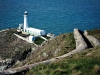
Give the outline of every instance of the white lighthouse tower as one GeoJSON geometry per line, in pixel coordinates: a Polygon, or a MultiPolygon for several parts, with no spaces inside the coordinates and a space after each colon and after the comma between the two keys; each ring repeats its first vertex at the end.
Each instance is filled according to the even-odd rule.
{"type": "Polygon", "coordinates": [[[28,27],[28,23],[27,18],[28,12],[26,10],[24,13],[24,25],[23,29],[24,27],[24,32],[26,32],[26,30],[28,27]]]}

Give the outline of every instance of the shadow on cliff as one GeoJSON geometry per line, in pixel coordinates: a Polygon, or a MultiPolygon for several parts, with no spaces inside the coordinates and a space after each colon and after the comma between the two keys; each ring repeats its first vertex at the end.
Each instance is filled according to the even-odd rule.
{"type": "Polygon", "coordinates": [[[79,30],[79,31],[82,36],[88,47],[89,48],[93,48],[92,44],[91,44],[87,38],[85,37],[83,33],[85,33],[83,31],[79,30]]]}

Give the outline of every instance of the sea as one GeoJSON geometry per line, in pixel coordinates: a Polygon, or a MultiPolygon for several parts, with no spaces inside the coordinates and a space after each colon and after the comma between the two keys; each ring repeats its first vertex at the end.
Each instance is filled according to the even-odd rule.
{"type": "Polygon", "coordinates": [[[44,30],[48,33],[52,33],[56,35],[58,35],[62,33],[66,33],[73,32],[73,29],[76,28],[77,28],[83,31],[86,30],[91,30],[96,28],[100,28],[100,0],[0,0],[0,30],[6,29],[9,28],[17,28],[21,22],[22,24],[24,19],[23,14],[24,16],[24,11],[27,11],[28,13],[28,23],[29,27],[32,27],[44,30]]]}

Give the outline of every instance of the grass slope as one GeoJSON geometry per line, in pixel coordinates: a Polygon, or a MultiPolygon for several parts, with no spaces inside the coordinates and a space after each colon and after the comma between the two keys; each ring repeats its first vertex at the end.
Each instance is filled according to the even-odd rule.
{"type": "Polygon", "coordinates": [[[59,60],[54,63],[49,64],[45,65],[42,64],[36,67],[29,71],[26,75],[100,75],[100,46],[90,49],[88,49],[82,52],[71,56],[63,59],[61,60],[59,60]]]}
{"type": "Polygon", "coordinates": [[[65,54],[73,50],[74,48],[75,50],[75,41],[73,35],[74,37],[73,33],[68,33],[70,34],[62,34],[58,36],[53,39],[48,41],[46,45],[43,46],[38,48],[37,50],[33,51],[32,55],[31,53],[29,57],[28,56],[26,60],[25,61],[27,62],[23,64],[30,64],[38,62],[49,59],[55,57],[65,54]]]}
{"type": "MultiPolygon", "coordinates": [[[[57,61],[53,63],[45,65],[41,64],[38,66],[34,68],[29,71],[28,71],[26,75],[100,75],[100,46],[98,46],[96,47],[84,50],[83,52],[79,53],[76,54],[65,58],[57,61]]],[[[91,30],[87,31],[89,32],[89,35],[91,35],[98,39],[100,42],[100,29],[93,29],[95,30],[91,30]]],[[[67,42],[68,44],[68,39],[67,42]]],[[[63,46],[62,43],[61,45],[63,46]]],[[[57,49],[59,46],[58,44],[58,46],[57,49]]],[[[53,44],[52,42],[51,44],[53,44]]],[[[51,46],[50,48],[52,48],[51,46]]]]}

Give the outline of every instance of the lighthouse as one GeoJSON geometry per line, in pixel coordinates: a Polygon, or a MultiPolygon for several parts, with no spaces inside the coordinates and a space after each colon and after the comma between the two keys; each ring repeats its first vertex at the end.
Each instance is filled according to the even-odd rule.
{"type": "MultiPolygon", "coordinates": [[[[23,34],[27,34],[34,35],[34,37],[43,36],[41,35],[46,35],[46,32],[43,30],[31,27],[28,27],[28,19],[27,21],[28,12],[26,10],[24,13],[24,24],[19,24],[19,30],[23,32],[23,34]],[[22,30],[22,28],[23,28],[23,29],[22,30]]],[[[29,39],[33,38],[31,37],[30,35],[29,39]]]]}
{"type": "Polygon", "coordinates": [[[26,30],[28,27],[28,23],[27,19],[28,13],[26,10],[24,13],[24,24],[23,29],[24,27],[24,32],[26,32],[26,30]]]}

